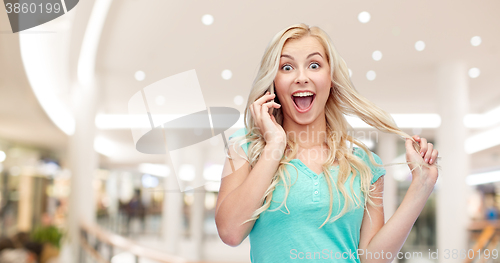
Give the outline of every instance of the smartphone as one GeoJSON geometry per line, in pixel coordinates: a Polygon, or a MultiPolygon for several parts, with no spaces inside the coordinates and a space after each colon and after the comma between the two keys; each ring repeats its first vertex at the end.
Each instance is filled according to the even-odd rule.
{"type": "MultiPolygon", "coordinates": [[[[274,87],[272,87],[269,89],[267,90],[271,93],[269,94],[275,94],[274,89],[274,87]]],[[[269,112],[272,116],[275,108],[273,107],[272,107],[269,110],[269,112]]],[[[278,101],[279,101],[277,97],[278,96],[275,96],[274,101],[274,102],[279,103],[278,101]]]]}

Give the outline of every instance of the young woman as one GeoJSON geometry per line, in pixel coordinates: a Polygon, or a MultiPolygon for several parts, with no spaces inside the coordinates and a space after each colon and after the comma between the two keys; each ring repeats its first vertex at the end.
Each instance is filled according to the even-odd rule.
{"type": "Polygon", "coordinates": [[[223,242],[231,246],[237,246],[249,235],[251,247],[250,257],[252,262],[286,262],[296,259],[311,259],[340,262],[391,262],[397,255],[433,189],[438,176],[436,161],[438,152],[425,138],[411,137],[399,129],[388,114],[360,95],[351,82],[346,64],[337,52],[327,34],[317,27],[310,27],[304,24],[297,24],[284,29],[274,37],[265,52],[245,109],[245,127],[230,136],[230,143],[217,202],[215,219],[219,234],[223,242]],[[406,139],[406,158],[413,175],[411,185],[402,203],[390,220],[385,224],[382,200],[385,170],[379,157],[373,153],[362,143],[350,135],[351,128],[343,114],[357,116],[370,125],[382,131],[396,134],[406,139]]]}

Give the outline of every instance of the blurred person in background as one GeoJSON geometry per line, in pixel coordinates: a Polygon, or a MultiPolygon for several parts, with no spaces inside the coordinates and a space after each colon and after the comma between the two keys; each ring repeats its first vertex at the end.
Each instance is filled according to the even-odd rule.
{"type": "Polygon", "coordinates": [[[133,232],[129,230],[131,229],[131,222],[135,219],[140,221],[141,227],[141,231],[145,231],[145,222],[146,208],[142,202],[140,189],[135,189],[134,194],[134,195],[130,201],[126,204],[125,208],[127,215],[127,232],[133,232]]]}

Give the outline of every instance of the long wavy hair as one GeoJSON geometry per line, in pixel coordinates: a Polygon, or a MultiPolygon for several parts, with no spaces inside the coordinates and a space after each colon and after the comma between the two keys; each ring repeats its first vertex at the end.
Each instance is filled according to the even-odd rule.
{"type": "MultiPolygon", "coordinates": [[[[264,138],[255,124],[249,108],[252,103],[269,91],[274,92],[274,82],[279,66],[281,52],[286,42],[291,39],[299,39],[306,36],[315,37],[324,48],[330,68],[330,73],[333,86],[330,90],[330,94],[325,106],[326,128],[326,143],[329,149],[327,160],[322,165],[330,196],[330,208],[325,221],[319,228],[323,227],[327,222],[334,222],[348,212],[352,204],[356,204],[356,208],[361,205],[361,200],[353,188],[354,178],[359,174],[361,185],[361,190],[364,197],[364,207],[368,203],[373,206],[377,206],[371,198],[380,198],[371,195],[369,191],[374,190],[375,186],[371,184],[372,177],[370,168],[357,156],[353,152],[353,145],[357,145],[368,154],[369,160],[376,166],[381,167],[375,161],[369,149],[359,140],[350,135],[353,130],[347,121],[345,115],[357,116],[363,121],[381,131],[396,134],[404,138],[410,138],[413,142],[414,147],[419,151],[420,147],[413,138],[399,129],[390,115],[358,93],[350,79],[347,65],[336,50],[330,38],[322,29],[301,23],[290,26],[276,34],[267,47],[260,63],[260,67],[250,92],[244,114],[244,121],[247,132],[244,136],[235,137],[234,147],[250,142],[248,149],[248,156],[241,156],[249,162],[251,169],[255,166],[266,144],[264,138]],[[333,197],[332,186],[343,195],[345,201],[342,211],[332,218],[333,197]],[[329,170],[337,159],[339,166],[336,184],[329,170]],[[355,200],[347,192],[344,184],[348,179],[352,171],[353,176],[350,181],[350,192],[355,195],[355,200]]],[[[261,200],[262,206],[253,213],[251,218],[241,224],[258,219],[261,213],[265,211],[270,207],[274,191],[278,182],[283,182],[285,193],[284,199],[278,209],[284,205],[289,213],[286,202],[290,189],[290,175],[284,165],[289,165],[298,170],[290,161],[298,150],[298,145],[291,136],[287,136],[287,146],[278,168],[269,186],[261,200]]],[[[273,109],[274,116],[278,124],[283,125],[283,115],[282,108],[273,109]]]]}

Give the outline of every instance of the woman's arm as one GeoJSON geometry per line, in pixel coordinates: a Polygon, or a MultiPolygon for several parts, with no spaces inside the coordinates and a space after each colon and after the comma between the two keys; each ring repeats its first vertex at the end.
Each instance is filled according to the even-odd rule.
{"type": "MultiPolygon", "coordinates": [[[[253,227],[255,221],[251,221],[242,225],[240,224],[249,219],[255,210],[262,206],[261,199],[270,185],[273,177],[279,166],[280,160],[284,151],[281,145],[277,146],[268,143],[264,149],[254,168],[250,170],[250,165],[245,161],[244,165],[233,164],[233,166],[242,167],[222,178],[221,185],[217,201],[215,219],[219,235],[222,241],[229,246],[238,246],[246,237],[250,232],[253,227]]],[[[230,169],[231,165],[227,159],[224,170],[230,169]]],[[[236,154],[230,146],[230,156],[236,156],[236,154]]]]}
{"type": "Polygon", "coordinates": [[[373,223],[374,222],[382,222],[381,226],[376,227],[374,223],[371,228],[366,212],[363,221],[361,235],[366,234],[374,233],[373,237],[368,244],[362,244],[360,239],[358,254],[362,263],[374,263],[391,262],[397,255],[407,238],[416,220],[420,214],[432,190],[420,187],[412,183],[409,188],[401,204],[394,214],[387,223],[383,224],[384,217],[383,212],[379,212],[380,208],[369,208],[373,223]],[[384,253],[384,258],[375,259],[374,252],[384,253]],[[386,258],[392,254],[392,259],[386,258]]]}
{"type": "MultiPolygon", "coordinates": [[[[358,255],[362,263],[389,263],[395,258],[406,240],[414,224],[424,207],[427,200],[432,192],[438,176],[437,168],[434,164],[438,154],[437,150],[423,138],[413,137],[418,141],[420,141],[423,154],[417,153],[413,148],[411,140],[407,139],[406,143],[407,157],[407,161],[412,162],[425,161],[433,165],[429,168],[423,167],[422,170],[418,169],[413,170],[412,175],[413,175],[412,182],[401,204],[392,217],[383,225],[384,219],[383,209],[369,206],[368,208],[374,224],[370,226],[369,219],[363,220],[358,255]],[[383,258],[376,259],[374,253],[383,253],[383,258]]],[[[377,187],[377,191],[373,194],[377,196],[382,196],[383,190],[383,181],[381,182],[382,187],[377,187]]],[[[383,201],[376,198],[376,203],[380,203],[383,201]]],[[[411,164],[410,169],[415,168],[411,164]]]]}
{"type": "Polygon", "coordinates": [[[215,219],[219,235],[223,242],[231,246],[238,246],[246,237],[250,232],[253,227],[255,221],[251,221],[241,225],[242,223],[251,218],[254,211],[261,207],[263,203],[262,199],[266,191],[270,185],[273,177],[278,168],[286,146],[286,134],[283,128],[269,112],[269,108],[278,108],[282,106],[273,101],[275,95],[268,92],[251,104],[249,108],[256,126],[259,130],[265,141],[266,145],[262,151],[258,160],[251,170],[248,162],[242,162],[240,156],[244,156],[241,147],[237,147],[240,154],[234,152],[234,147],[229,147],[230,151],[230,156],[235,157],[236,164],[231,160],[226,159],[219,193],[216,206],[215,219]]]}

